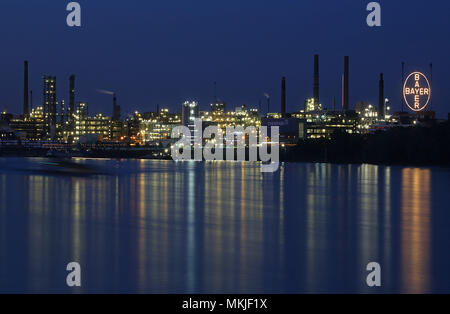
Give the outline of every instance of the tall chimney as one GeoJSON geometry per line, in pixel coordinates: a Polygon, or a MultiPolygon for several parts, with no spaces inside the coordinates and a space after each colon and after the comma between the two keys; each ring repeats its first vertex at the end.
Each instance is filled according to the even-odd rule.
{"type": "Polygon", "coordinates": [[[71,75],[69,78],[69,114],[68,112],[69,117],[68,119],[71,123],[73,120],[73,116],[75,109],[75,75],[71,75]]]}
{"type": "Polygon", "coordinates": [[[29,100],[28,87],[28,61],[24,61],[24,98],[23,113],[24,117],[28,116],[29,112],[28,107],[29,100]]]}
{"type": "MultiPolygon", "coordinates": [[[[405,79],[404,78],[405,62],[402,62],[402,90],[403,88],[405,79]]],[[[404,110],[404,98],[402,94],[401,101],[401,111],[403,114],[404,110]]]]}
{"type": "Polygon", "coordinates": [[[345,110],[349,110],[349,56],[345,56],[344,61],[344,73],[343,92],[343,109],[345,110]]]}
{"type": "Polygon", "coordinates": [[[379,89],[379,99],[378,114],[379,118],[380,118],[384,119],[385,115],[385,110],[384,105],[385,107],[384,90],[384,84],[383,73],[380,74],[379,89]]]}
{"type": "Polygon", "coordinates": [[[319,55],[317,54],[315,55],[314,56],[314,77],[313,90],[314,104],[316,107],[319,103],[319,55]]]}
{"type": "Polygon", "coordinates": [[[116,113],[117,115],[117,108],[116,110],[117,104],[117,98],[115,92],[113,95],[113,120],[117,120],[116,113]]]}
{"type": "Polygon", "coordinates": [[[282,77],[282,83],[281,104],[281,113],[282,117],[285,117],[286,115],[286,78],[284,77],[282,77]]]}
{"type": "Polygon", "coordinates": [[[117,105],[117,98],[115,92],[113,95],[113,115],[112,120],[115,121],[120,121],[120,106],[117,105]]]}

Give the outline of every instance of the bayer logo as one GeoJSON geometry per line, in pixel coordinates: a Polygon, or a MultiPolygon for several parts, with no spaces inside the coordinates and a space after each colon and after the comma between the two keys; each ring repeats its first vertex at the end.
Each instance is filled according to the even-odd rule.
{"type": "Polygon", "coordinates": [[[429,102],[431,97],[431,89],[429,81],[423,73],[419,72],[413,72],[406,78],[403,89],[403,95],[406,103],[411,110],[416,111],[421,111],[425,109],[429,102]]]}

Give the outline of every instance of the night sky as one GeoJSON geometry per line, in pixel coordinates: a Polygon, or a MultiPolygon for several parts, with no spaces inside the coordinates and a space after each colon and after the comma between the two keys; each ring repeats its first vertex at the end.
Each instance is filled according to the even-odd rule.
{"type": "Polygon", "coordinates": [[[320,90],[321,102],[330,109],[334,95],[340,104],[344,54],[350,56],[350,103],[362,100],[377,104],[379,72],[385,72],[386,95],[395,109],[400,109],[401,85],[401,61],[407,62],[407,71],[417,70],[428,71],[429,63],[433,62],[433,105],[440,117],[446,117],[450,98],[449,78],[450,62],[450,1],[400,0],[380,1],[382,8],[382,28],[369,28],[366,23],[366,5],[371,1],[351,0],[167,0],[161,1],[139,0],[80,0],[82,11],[82,28],[71,28],[66,25],[66,0],[0,0],[0,109],[7,107],[8,112],[21,113],[23,101],[23,62],[26,58],[30,63],[30,87],[34,94],[34,105],[41,104],[42,96],[41,75],[57,75],[58,99],[68,100],[68,80],[70,73],[77,76],[77,101],[88,101],[91,114],[102,112],[111,115],[111,97],[98,93],[98,88],[117,92],[123,116],[137,109],[142,112],[155,110],[157,104],[178,111],[183,100],[194,99],[199,101],[201,109],[206,109],[214,95],[213,82],[217,81],[217,95],[231,107],[246,104],[255,108],[260,100],[265,104],[263,93],[270,93],[273,106],[279,108],[281,77],[287,76],[288,112],[297,111],[303,106],[304,99],[312,96],[313,76],[313,54],[320,53],[320,90]]]}

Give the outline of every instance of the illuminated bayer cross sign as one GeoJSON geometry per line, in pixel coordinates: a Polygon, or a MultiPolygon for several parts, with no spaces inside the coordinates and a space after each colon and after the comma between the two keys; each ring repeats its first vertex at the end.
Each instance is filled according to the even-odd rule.
{"type": "Polygon", "coordinates": [[[431,97],[431,87],[429,82],[427,78],[423,73],[419,72],[412,72],[407,78],[404,83],[403,90],[403,95],[406,103],[410,109],[417,112],[425,109],[429,102],[431,97]]]}

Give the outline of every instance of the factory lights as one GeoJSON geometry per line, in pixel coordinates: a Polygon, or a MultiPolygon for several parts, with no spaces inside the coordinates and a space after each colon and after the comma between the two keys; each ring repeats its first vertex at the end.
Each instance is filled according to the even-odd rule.
{"type": "Polygon", "coordinates": [[[227,126],[226,131],[225,142],[222,130],[216,125],[209,126],[203,131],[201,119],[195,119],[193,134],[187,126],[177,126],[172,131],[172,138],[181,138],[171,148],[171,155],[173,160],[177,161],[192,160],[192,145],[194,148],[194,160],[200,161],[203,160],[211,161],[218,160],[224,160],[224,155],[223,148],[225,143],[226,147],[226,160],[232,161],[236,160],[235,155],[235,151],[237,154],[237,161],[246,161],[246,139],[248,138],[249,161],[258,161],[258,154],[260,162],[262,160],[261,172],[274,172],[278,170],[279,166],[279,126],[270,127],[271,142],[268,142],[268,127],[261,127],[259,131],[259,136],[255,127],[248,127],[245,129],[242,127],[233,127],[227,126]],[[202,145],[205,139],[206,145],[202,145]]]}

